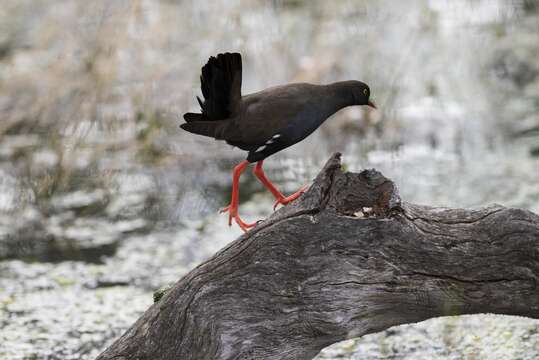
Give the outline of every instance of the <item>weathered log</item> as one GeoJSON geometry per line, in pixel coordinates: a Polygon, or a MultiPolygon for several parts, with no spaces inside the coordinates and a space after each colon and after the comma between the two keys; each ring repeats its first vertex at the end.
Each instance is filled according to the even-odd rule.
{"type": "Polygon", "coordinates": [[[518,315],[539,318],[539,216],[528,211],[503,207],[497,205],[478,210],[435,208],[401,202],[395,185],[375,170],[367,170],[358,174],[341,172],[340,154],[331,158],[308,191],[294,203],[280,210],[253,230],[237,239],[180,280],[121,337],[97,359],[311,359],[323,348],[337,341],[383,330],[391,326],[447,315],[483,313],[518,315]]]}

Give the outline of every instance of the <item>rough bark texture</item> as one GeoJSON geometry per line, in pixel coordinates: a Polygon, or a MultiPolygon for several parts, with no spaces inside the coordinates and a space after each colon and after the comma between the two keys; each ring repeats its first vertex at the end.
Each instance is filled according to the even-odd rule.
{"type": "Polygon", "coordinates": [[[367,170],[358,174],[341,172],[340,155],[336,154],[330,159],[309,190],[294,203],[282,209],[247,234],[237,239],[179,281],[120,338],[97,359],[311,359],[323,348],[337,341],[383,330],[391,326],[447,315],[482,313],[508,314],[539,318],[539,216],[524,210],[493,206],[478,210],[435,208],[401,202],[395,185],[376,170],[367,170]]]}

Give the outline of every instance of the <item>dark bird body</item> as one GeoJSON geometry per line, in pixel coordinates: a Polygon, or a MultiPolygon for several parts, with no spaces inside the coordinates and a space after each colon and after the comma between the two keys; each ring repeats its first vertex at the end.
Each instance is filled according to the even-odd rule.
{"type": "MultiPolygon", "coordinates": [[[[262,161],[269,156],[301,141],[313,132],[329,117],[342,108],[353,105],[368,105],[375,107],[373,103],[369,101],[370,91],[367,85],[359,81],[346,81],[325,85],[298,83],[278,86],[247,95],[241,96],[242,70],[241,54],[236,53],[225,53],[209,59],[208,63],[202,68],[201,85],[204,101],[198,98],[203,113],[187,113],[183,116],[187,123],[181,124],[181,128],[187,131],[221,140],[248,152],[247,160],[237,166],[238,176],[249,163],[258,162],[255,173],[277,198],[277,203],[285,204],[292,200],[281,195],[265,176],[262,170],[262,161]]],[[[236,187],[233,185],[233,206],[236,187]]],[[[300,193],[293,194],[294,200],[300,193]]],[[[231,218],[238,216],[231,213],[231,218]]]]}

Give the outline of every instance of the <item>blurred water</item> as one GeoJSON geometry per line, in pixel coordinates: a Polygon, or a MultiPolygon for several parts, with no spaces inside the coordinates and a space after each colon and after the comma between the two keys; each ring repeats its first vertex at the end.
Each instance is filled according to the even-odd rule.
{"type": "MultiPolygon", "coordinates": [[[[91,359],[126,328],[150,305],[152,291],[179,278],[240,234],[240,229],[226,227],[226,216],[216,212],[229,201],[230,171],[245,154],[224,144],[182,132],[178,127],[183,112],[197,110],[195,95],[199,94],[199,70],[209,56],[222,51],[241,51],[244,60],[243,93],[293,81],[324,83],[355,78],[368,82],[381,111],[352,108],[340,112],[306,140],[274,156],[265,163],[270,177],[287,193],[312,180],[331,153],[339,150],[349,171],[375,167],[398,184],[403,200],[431,205],[469,207],[496,203],[539,211],[537,136],[539,125],[539,4],[534,1],[471,0],[349,1],[185,1],[125,0],[103,1],[6,0],[0,10],[0,290],[0,359],[91,359]]],[[[538,322],[509,318],[467,318],[431,320],[336,345],[320,354],[323,359],[388,358],[402,359],[503,358],[533,358],[539,356],[538,322]]],[[[240,213],[250,222],[270,214],[272,198],[248,172],[242,177],[240,213]]]]}

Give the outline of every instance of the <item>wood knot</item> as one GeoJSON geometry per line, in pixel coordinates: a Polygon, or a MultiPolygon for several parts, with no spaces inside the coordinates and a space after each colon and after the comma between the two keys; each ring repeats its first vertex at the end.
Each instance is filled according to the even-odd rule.
{"type": "Polygon", "coordinates": [[[334,208],[340,213],[344,215],[354,216],[363,218],[372,217],[385,217],[389,216],[390,212],[400,207],[400,198],[396,185],[390,180],[385,177],[378,171],[374,169],[369,169],[359,173],[341,172],[340,171],[335,174],[329,194],[328,206],[334,208]]]}

